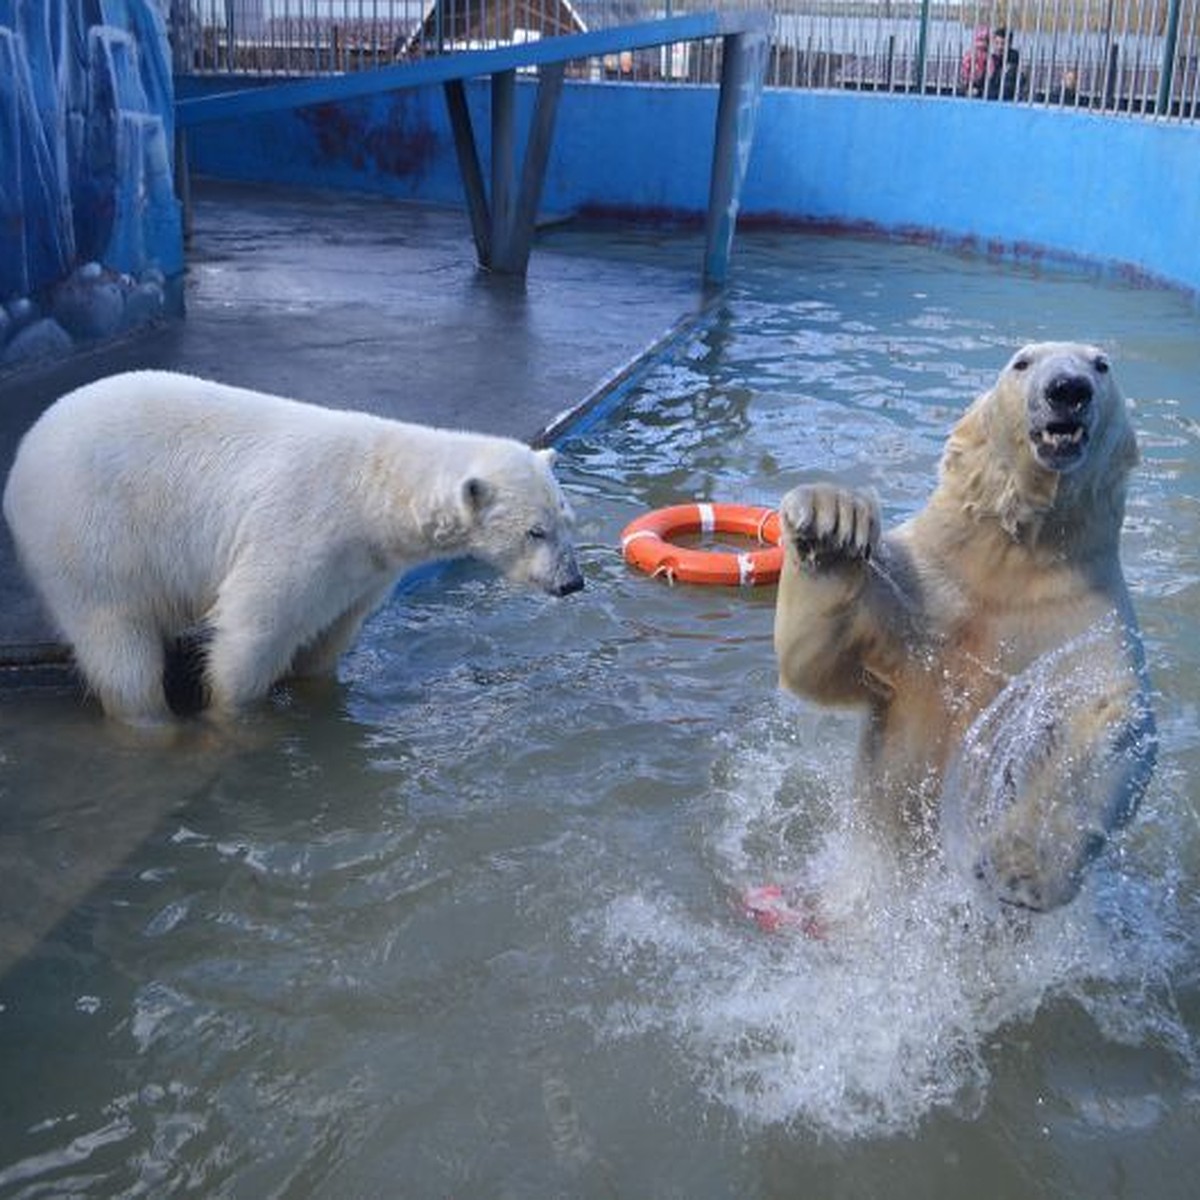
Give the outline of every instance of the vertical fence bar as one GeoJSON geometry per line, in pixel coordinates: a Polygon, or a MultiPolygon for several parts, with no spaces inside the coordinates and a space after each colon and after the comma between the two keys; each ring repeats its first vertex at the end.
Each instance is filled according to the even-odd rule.
{"type": "Polygon", "coordinates": [[[1155,111],[1158,116],[1171,116],[1171,97],[1173,86],[1180,16],[1180,0],[1170,0],[1160,68],[1159,85],[1156,100],[1155,111]]]}
{"type": "Polygon", "coordinates": [[[927,74],[928,41],[930,12],[930,0],[921,0],[917,40],[915,74],[916,91],[920,94],[924,94],[927,74]]]}

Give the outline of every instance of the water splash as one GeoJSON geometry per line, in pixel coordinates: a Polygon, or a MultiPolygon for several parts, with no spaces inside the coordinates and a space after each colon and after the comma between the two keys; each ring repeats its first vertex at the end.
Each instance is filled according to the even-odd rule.
{"type": "MultiPolygon", "coordinates": [[[[1114,685],[1114,649],[1137,635],[1126,631],[1115,612],[1039,659],[1010,682],[972,724],[949,767],[941,799],[942,836],[949,861],[967,876],[997,851],[1018,862],[1011,847],[1019,847],[1020,865],[1035,869],[1028,891],[1068,897],[1083,868],[1102,850],[1111,831],[1125,824],[1134,815],[1151,777],[1157,756],[1157,732],[1146,695],[1125,696],[1114,685]]],[[[995,862],[989,868],[993,887],[1012,888],[995,862]]],[[[1127,644],[1123,652],[1140,661],[1140,646],[1127,644]]]]}
{"type": "Polygon", "coordinates": [[[1162,818],[1173,802],[1147,804],[1134,838],[1122,842],[1072,905],[1044,916],[999,908],[939,858],[907,871],[859,820],[852,789],[853,738],[836,727],[841,718],[790,709],[754,723],[754,735],[730,738],[712,789],[704,848],[725,901],[703,911],[657,889],[634,890],[608,905],[598,933],[620,971],[636,983],[636,999],[623,998],[605,1017],[605,1035],[624,1038],[666,1033],[689,1061],[702,1091],[750,1127],[780,1126],[846,1140],[911,1133],[938,1111],[973,1120],[988,1103],[995,1058],[1008,1039],[1036,1039],[1039,1014],[1062,1000],[1088,1015],[1103,1043],[1163,1049],[1195,1086],[1200,1060],[1174,995],[1196,958],[1194,901],[1186,901],[1179,822],[1162,818]],[[742,888],[771,879],[819,904],[828,933],[816,940],[796,930],[765,935],[730,902],[742,888]]]}

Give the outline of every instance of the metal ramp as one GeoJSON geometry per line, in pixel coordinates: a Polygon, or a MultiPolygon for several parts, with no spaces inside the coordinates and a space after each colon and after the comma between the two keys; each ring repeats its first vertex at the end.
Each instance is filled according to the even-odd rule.
{"type": "Polygon", "coordinates": [[[684,42],[722,38],[723,55],[707,213],[703,277],[706,284],[721,285],[726,280],[739,203],[765,72],[770,16],[765,12],[719,12],[715,10],[482,50],[462,52],[350,74],[319,77],[177,101],[176,120],[181,136],[197,125],[409,88],[441,84],[445,93],[479,264],[493,272],[521,275],[526,272],[567,62],[684,42]],[[482,170],[477,139],[466,102],[465,80],[485,76],[491,79],[491,155],[490,188],[482,170]],[[537,93],[523,161],[517,162],[516,85],[518,70],[537,68],[537,93]]]}

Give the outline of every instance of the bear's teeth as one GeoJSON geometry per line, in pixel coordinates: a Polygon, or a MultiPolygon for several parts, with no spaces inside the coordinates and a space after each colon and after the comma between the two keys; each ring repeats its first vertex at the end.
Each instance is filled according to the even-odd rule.
{"type": "Polygon", "coordinates": [[[1083,440],[1085,431],[1082,426],[1077,426],[1069,431],[1060,431],[1047,429],[1039,431],[1038,440],[1045,444],[1049,444],[1057,446],[1078,444],[1083,440]]]}

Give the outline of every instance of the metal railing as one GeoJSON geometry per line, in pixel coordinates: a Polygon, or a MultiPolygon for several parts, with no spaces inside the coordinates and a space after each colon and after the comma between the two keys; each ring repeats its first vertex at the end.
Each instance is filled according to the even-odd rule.
{"type": "MultiPolygon", "coordinates": [[[[714,8],[769,8],[774,16],[767,85],[957,95],[1183,121],[1200,118],[1200,0],[657,0],[172,0],[170,28],[177,72],[232,72],[290,75],[354,71],[463,50],[488,48],[714,8]]],[[[593,78],[710,83],[719,79],[720,43],[713,41],[640,51],[575,65],[574,76],[593,78]]]]}
{"type": "Polygon", "coordinates": [[[1200,0],[1024,0],[996,3],[937,0],[864,3],[853,0],[776,0],[771,82],[784,86],[835,87],[961,95],[1125,113],[1195,118],[1200,101],[1200,0]]]}
{"type": "MultiPolygon", "coordinates": [[[[560,35],[595,31],[640,21],[714,10],[767,10],[764,0],[670,0],[653,4],[642,0],[171,0],[170,31],[176,72],[190,73],[229,72],[288,75],[354,71],[465,50],[489,49],[560,35]]],[[[718,76],[714,56],[688,55],[684,45],[635,53],[592,65],[589,74],[603,73],[615,77],[715,81],[718,76]]]]}

